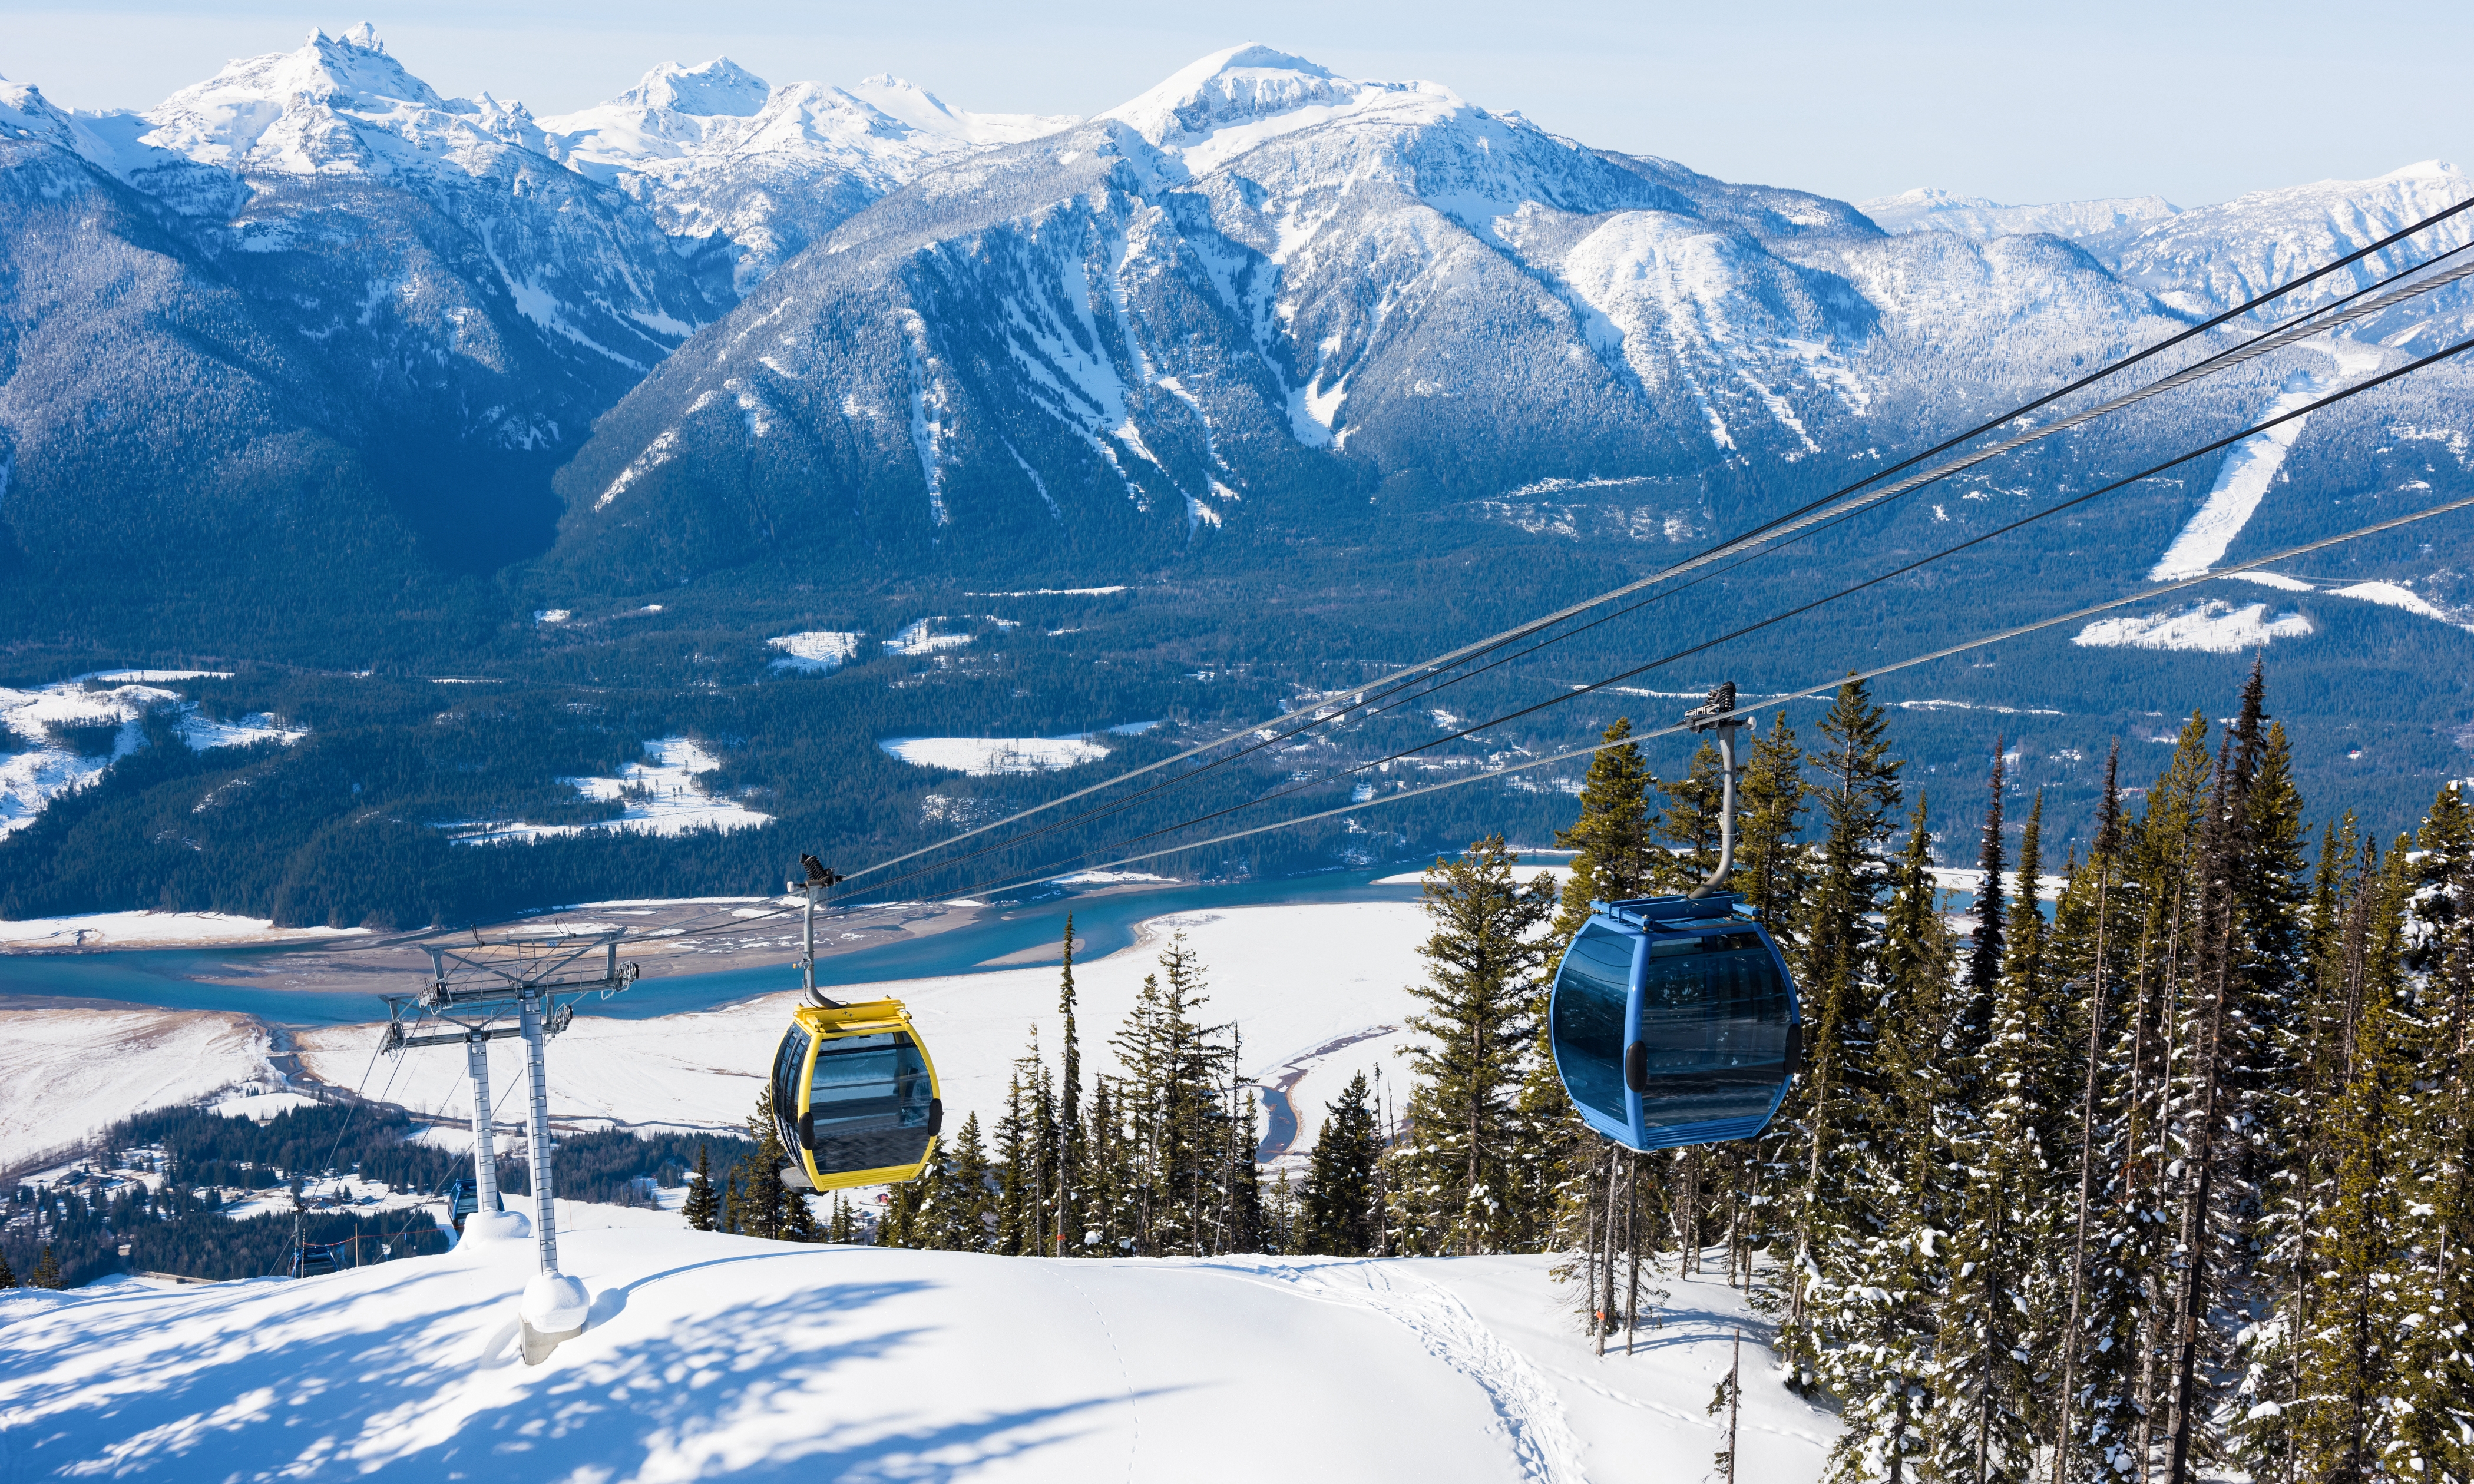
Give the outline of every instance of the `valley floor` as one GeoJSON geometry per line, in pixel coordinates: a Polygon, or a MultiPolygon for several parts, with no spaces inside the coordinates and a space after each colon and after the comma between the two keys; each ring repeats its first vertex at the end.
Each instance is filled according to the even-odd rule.
{"type": "Polygon", "coordinates": [[[517,1297],[533,1265],[532,1242],[468,1242],[455,1252],[311,1279],[160,1288],[130,1281],[74,1291],[0,1293],[0,1472],[11,1478],[102,1474],[127,1479],[316,1477],[602,1481],[742,1477],[884,1481],[930,1479],[1695,1480],[1708,1476],[1727,1421],[1704,1412],[1742,1329],[1746,1376],[1738,1477],[1781,1482],[1817,1479],[1836,1423],[1780,1387],[1757,1343],[1769,1330],[1723,1282],[1660,1279],[1674,1298],[1631,1355],[1592,1356],[1541,1257],[1368,1260],[1258,1257],[1087,1261],[787,1244],[636,1225],[561,1233],[562,1261],[594,1295],[589,1328],[534,1368],[517,1354],[517,1297]]]}

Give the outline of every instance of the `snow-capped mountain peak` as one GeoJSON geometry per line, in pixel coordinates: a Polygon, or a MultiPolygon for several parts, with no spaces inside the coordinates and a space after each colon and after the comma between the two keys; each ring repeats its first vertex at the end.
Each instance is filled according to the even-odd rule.
{"type": "Polygon", "coordinates": [[[749,116],[761,110],[773,90],[764,81],[723,56],[690,68],[673,60],[648,71],[636,86],[619,95],[616,105],[706,116],[749,116]]]}
{"type": "Polygon", "coordinates": [[[1016,143],[1060,132],[1081,122],[1076,115],[982,113],[952,108],[931,92],[904,79],[886,73],[868,77],[849,89],[849,93],[882,112],[924,133],[973,145],[997,145],[1016,143]]]}
{"type": "Polygon", "coordinates": [[[142,142],[205,164],[247,175],[393,174],[433,158],[447,161],[469,175],[495,167],[501,148],[538,149],[541,137],[528,113],[495,102],[446,98],[393,59],[367,21],[335,38],[314,30],[298,50],[233,60],[212,78],[179,91],[141,116],[152,127],[142,142]]]}
{"type": "Polygon", "coordinates": [[[2379,181],[2433,181],[2462,188],[2466,173],[2451,162],[2434,158],[2406,165],[2375,179],[2379,181]]]}
{"type": "Polygon", "coordinates": [[[1390,83],[1345,79],[1310,60],[1254,42],[1206,55],[1133,99],[1099,116],[1127,125],[1143,139],[1199,174],[1277,136],[1371,112],[1402,110],[1427,122],[1464,107],[1458,95],[1438,84],[1420,82],[1390,83]]]}

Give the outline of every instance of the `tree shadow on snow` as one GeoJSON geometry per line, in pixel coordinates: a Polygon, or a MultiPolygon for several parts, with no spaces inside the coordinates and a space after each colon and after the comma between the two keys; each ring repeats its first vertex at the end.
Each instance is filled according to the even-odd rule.
{"type": "MultiPolygon", "coordinates": [[[[1082,1400],[957,1419],[853,1414],[836,1402],[852,1376],[936,1334],[934,1327],[864,1329],[852,1321],[938,1286],[926,1281],[816,1282],[814,1271],[785,1272],[775,1293],[725,1304],[651,1333],[608,1328],[648,1286],[718,1266],[815,1256],[807,1249],[691,1262],[596,1295],[588,1333],[535,1369],[513,1362],[513,1320],[484,1334],[485,1316],[514,1308],[502,1287],[465,1302],[343,1286],[304,1296],[294,1284],[215,1315],[187,1305],[120,1304],[84,1317],[89,1348],[10,1397],[21,1420],[0,1456],[29,1476],[74,1472],[190,1479],[303,1474],[413,1479],[628,1478],[655,1461],[697,1476],[896,1481],[934,1478],[1035,1451],[1089,1430],[1067,1421],[1128,1400],[1121,1386],[1082,1400]],[[145,1337],[148,1329],[201,1338],[187,1346],[145,1337]],[[351,1310],[365,1304],[387,1317],[356,1320],[351,1310]]],[[[465,1275],[446,1270],[421,1281],[454,1285],[465,1275]]]]}

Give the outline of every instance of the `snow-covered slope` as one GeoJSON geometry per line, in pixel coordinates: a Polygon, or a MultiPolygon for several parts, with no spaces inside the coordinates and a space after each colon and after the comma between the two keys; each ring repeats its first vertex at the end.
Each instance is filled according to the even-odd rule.
{"type": "Polygon", "coordinates": [[[1020,115],[982,115],[953,109],[923,89],[891,76],[874,77],[851,91],[810,81],[773,87],[725,57],[692,67],[666,62],[609,104],[542,120],[547,153],[591,179],[614,183],[648,206],[670,235],[736,252],[732,279],[741,291],[760,281],[812,240],[915,175],[935,156],[1031,138],[1077,121],[1020,115]]]}
{"type": "Polygon", "coordinates": [[[923,87],[886,72],[866,78],[848,91],[870,106],[922,132],[975,145],[990,146],[1024,142],[1062,131],[1081,121],[1074,115],[983,113],[953,108],[923,87]]]}
{"type": "MultiPolygon", "coordinates": [[[[2130,282],[2188,315],[2209,314],[2227,308],[2474,195],[2474,178],[2444,160],[2425,160],[2368,180],[2331,180],[2247,195],[2222,204],[2194,208],[2154,223],[2134,225],[2093,239],[2088,246],[2130,282]]],[[[2467,212],[2348,271],[2329,275],[2303,291],[2292,303],[2320,303],[2350,294],[2381,275],[2474,239],[2474,213],[2467,212]]],[[[2402,344],[2398,331],[2438,317],[2441,325],[2464,326],[2474,300],[2462,286],[2436,295],[2424,307],[2400,308],[2387,319],[2355,328],[2355,336],[2402,344]]],[[[2448,337],[2432,332],[2427,349],[2448,337]]]]}
{"type": "Polygon", "coordinates": [[[2159,196],[2143,196],[2006,206],[1984,198],[1963,197],[1934,188],[1920,187],[1897,195],[1859,201],[1855,205],[1876,224],[1893,233],[1926,230],[1945,231],[1978,241],[2037,231],[2071,238],[2085,237],[2133,225],[2143,226],[2175,214],[2178,209],[2159,196]]]}
{"type": "MultiPolygon", "coordinates": [[[[105,683],[106,677],[81,677],[31,689],[0,686],[0,837],[32,824],[52,800],[95,781],[116,760],[147,745],[144,721],[151,713],[171,716],[183,742],[194,751],[275,741],[288,745],[307,733],[279,726],[272,716],[245,718],[237,724],[204,718],[176,692],[148,683],[105,683]]],[[[192,672],[134,672],[144,677],[182,680],[192,672]]]]}
{"type": "Polygon", "coordinates": [[[727,1477],[826,1479],[1415,1479],[1562,1483],[1640,1477],[1645,1467],[1699,1477],[1727,1422],[1704,1413],[1740,1328],[1746,1334],[1741,1477],[1790,1484],[1818,1478],[1834,1422],[1784,1391],[1762,1366],[1764,1324],[1719,1283],[1669,1282],[1675,1299],[1634,1355],[1591,1356],[1539,1257],[1370,1261],[1262,1258],[1062,1261],[786,1244],[691,1232],[594,1228],[561,1233],[561,1261],[594,1295],[589,1328],[532,1369],[515,1352],[517,1299],[534,1260],[531,1242],[484,1242],[308,1281],[0,1293],[0,1400],[12,1469],[28,1476],[100,1473],[130,1480],[318,1476],[633,1481],[727,1477]]]}
{"type": "MultiPolygon", "coordinates": [[[[0,1167],[21,1167],[31,1159],[93,1136],[114,1122],[156,1108],[195,1102],[217,1090],[269,1074],[266,1028],[244,1016],[133,1008],[61,1008],[0,1010],[0,1167]]],[[[0,1447],[6,1447],[7,1429],[0,1427],[0,1447]]]]}

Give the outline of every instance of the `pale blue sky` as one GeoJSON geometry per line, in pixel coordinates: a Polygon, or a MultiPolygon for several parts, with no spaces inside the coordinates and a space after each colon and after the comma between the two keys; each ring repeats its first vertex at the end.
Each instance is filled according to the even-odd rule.
{"type": "Polygon", "coordinates": [[[489,91],[548,114],[611,97],[656,61],[727,55],[775,83],[811,79],[845,84],[888,69],[976,110],[1092,113],[1123,101],[1203,52],[1258,39],[1355,76],[1436,79],[1486,108],[1513,109],[1594,146],[1665,156],[1711,175],[1861,198],[1926,184],[2013,203],[2157,192],[2184,206],[2325,178],[2363,178],[2433,156],[2474,168],[2474,97],[2462,71],[2474,44],[2474,5],[2424,3],[2371,9],[2272,3],[1762,5],[1269,1],[1243,5],[980,3],[885,4],[706,3],[354,0],[346,10],[256,0],[159,9],[0,3],[0,72],[74,108],[146,107],[236,56],[293,47],[313,24],[332,32],[370,18],[404,63],[447,93],[489,91]]]}

